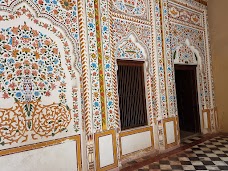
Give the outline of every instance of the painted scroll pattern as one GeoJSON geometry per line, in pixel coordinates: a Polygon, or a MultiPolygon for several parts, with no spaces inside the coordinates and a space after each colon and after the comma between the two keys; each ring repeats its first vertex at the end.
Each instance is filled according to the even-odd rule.
{"type": "Polygon", "coordinates": [[[10,145],[14,143],[21,143],[33,140],[37,140],[39,138],[45,138],[54,137],[57,133],[68,131],[67,128],[71,120],[70,109],[65,106],[60,104],[42,105],[40,104],[40,100],[28,103],[24,103],[17,101],[13,107],[9,109],[0,109],[0,123],[1,121],[0,130],[0,143],[2,146],[6,145],[10,145]]]}

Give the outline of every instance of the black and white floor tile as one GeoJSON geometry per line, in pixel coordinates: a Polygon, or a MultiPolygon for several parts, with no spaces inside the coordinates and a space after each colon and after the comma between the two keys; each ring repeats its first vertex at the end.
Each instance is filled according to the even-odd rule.
{"type": "MultiPolygon", "coordinates": [[[[178,153],[168,157],[164,158],[157,162],[152,163],[134,171],[178,171],[182,170],[187,171],[203,170],[214,171],[228,171],[228,136],[219,136],[214,138],[213,138],[202,143],[194,146],[190,148],[178,153]]],[[[197,138],[194,140],[199,140],[200,138],[195,137],[197,138]]],[[[190,142],[192,140],[189,140],[189,144],[190,142]]]]}

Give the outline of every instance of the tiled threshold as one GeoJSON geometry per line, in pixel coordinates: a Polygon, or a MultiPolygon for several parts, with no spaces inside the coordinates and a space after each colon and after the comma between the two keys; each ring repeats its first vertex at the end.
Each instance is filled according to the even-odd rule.
{"type": "Polygon", "coordinates": [[[180,146],[173,150],[165,152],[166,153],[162,153],[155,155],[150,155],[128,163],[130,163],[130,166],[129,164],[125,167],[122,168],[121,171],[132,171],[140,168],[146,165],[148,165],[154,162],[156,162],[162,159],[167,157],[181,152],[196,145],[204,142],[215,137],[222,135],[228,135],[228,133],[215,133],[215,134],[197,135],[186,139],[182,142],[180,146]]]}

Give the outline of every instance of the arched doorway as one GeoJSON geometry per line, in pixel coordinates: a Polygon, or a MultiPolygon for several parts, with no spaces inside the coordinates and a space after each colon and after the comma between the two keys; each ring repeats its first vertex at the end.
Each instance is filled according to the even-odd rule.
{"type": "Polygon", "coordinates": [[[180,136],[182,138],[184,138],[200,132],[200,121],[199,108],[198,97],[197,82],[196,65],[177,65],[179,64],[175,65],[175,76],[176,84],[177,104],[179,118],[180,136]]]}

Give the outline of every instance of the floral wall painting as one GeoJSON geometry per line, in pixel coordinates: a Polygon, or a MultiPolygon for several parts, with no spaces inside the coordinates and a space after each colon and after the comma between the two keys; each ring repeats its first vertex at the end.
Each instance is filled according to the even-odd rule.
{"type": "Polygon", "coordinates": [[[144,61],[145,88],[148,118],[148,127],[153,127],[155,150],[165,150],[164,119],[174,118],[178,120],[176,101],[175,86],[174,64],[180,64],[197,65],[199,72],[200,101],[203,108],[212,110],[214,106],[213,85],[207,25],[206,6],[192,0],[0,0],[0,152],[21,146],[32,145],[44,142],[56,141],[76,136],[82,141],[82,159],[86,169],[96,170],[95,153],[97,145],[93,138],[95,134],[115,130],[117,146],[117,153],[119,164],[121,164],[119,134],[122,130],[120,128],[120,119],[118,95],[117,59],[126,60],[144,61]]]}
{"type": "MultiPolygon", "coordinates": [[[[0,144],[0,149],[6,149],[10,147],[14,147],[20,145],[24,145],[78,134],[80,129],[80,122],[78,102],[80,94],[78,90],[79,80],[79,73],[75,65],[75,61],[76,57],[73,51],[73,44],[68,37],[64,30],[46,19],[40,18],[36,18],[37,14],[30,5],[24,3],[13,10],[13,13],[4,12],[0,13],[0,69],[0,144]]],[[[69,7],[66,6],[68,2],[64,2],[63,6],[65,5],[64,9],[69,10],[72,6],[69,1],[69,7]]]]}

